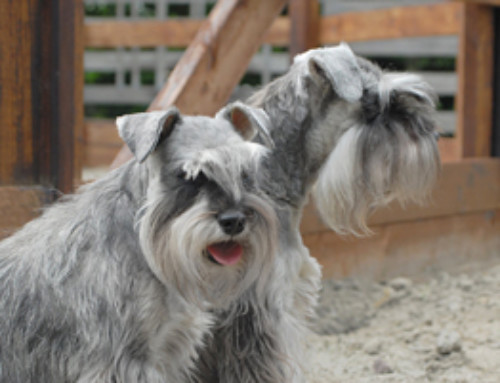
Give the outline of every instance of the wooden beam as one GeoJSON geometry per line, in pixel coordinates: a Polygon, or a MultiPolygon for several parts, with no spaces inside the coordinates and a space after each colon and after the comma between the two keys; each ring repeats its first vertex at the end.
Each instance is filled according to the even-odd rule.
{"type": "Polygon", "coordinates": [[[458,87],[456,102],[457,120],[457,130],[456,134],[459,144],[459,155],[463,157],[488,156],[491,154],[491,138],[493,111],[493,59],[494,39],[493,10],[490,6],[471,4],[461,4],[463,14],[460,33],[460,49],[457,61],[458,87]]]}
{"type": "Polygon", "coordinates": [[[96,21],[85,23],[84,38],[86,47],[109,48],[120,46],[126,47],[143,46],[157,46],[184,47],[188,46],[196,34],[203,22],[202,20],[172,20],[163,21],[152,20],[144,21],[96,21]]]}
{"type": "Polygon", "coordinates": [[[0,184],[22,184],[27,185],[40,183],[54,187],[65,192],[71,191],[74,179],[74,150],[75,144],[74,129],[78,119],[76,109],[83,113],[83,106],[78,95],[82,90],[83,78],[83,70],[77,70],[81,66],[82,52],[76,48],[76,40],[79,33],[79,23],[83,14],[76,9],[83,6],[81,0],[73,1],[57,0],[49,2],[41,0],[21,0],[13,2],[0,2],[0,81],[2,88],[0,105],[0,184]]]}
{"type": "Polygon", "coordinates": [[[278,46],[284,47],[289,45],[289,41],[291,25],[289,17],[277,17],[265,34],[263,38],[262,43],[278,46]]]}
{"type": "Polygon", "coordinates": [[[31,85],[34,80],[31,59],[35,44],[33,38],[36,16],[32,10],[36,4],[36,0],[27,1],[0,2],[0,82],[1,86],[0,109],[0,184],[20,183],[27,184],[32,183],[35,177],[34,166],[35,155],[34,150],[32,103],[35,97],[31,85]]]}
{"type": "Polygon", "coordinates": [[[438,143],[439,150],[442,163],[443,162],[450,162],[459,160],[460,156],[459,155],[459,149],[458,140],[454,137],[441,137],[438,143]]]}
{"type": "Polygon", "coordinates": [[[500,7],[500,0],[454,0],[456,1],[465,3],[470,4],[479,4],[495,6],[500,7]]]}
{"type": "Polygon", "coordinates": [[[489,210],[480,212],[393,224],[376,226],[374,235],[364,238],[341,237],[331,232],[323,232],[303,235],[304,243],[318,260],[323,267],[323,277],[328,278],[354,277],[366,280],[380,281],[402,276],[416,276],[435,271],[453,272],[470,263],[480,261],[498,264],[500,244],[500,210],[489,210]]]}
{"type": "Polygon", "coordinates": [[[461,9],[461,4],[453,3],[444,3],[442,4],[400,7],[362,12],[354,12],[322,17],[320,27],[320,45],[336,44],[342,41],[352,42],[411,37],[417,37],[441,35],[453,35],[459,32],[461,9]]]}
{"type": "Polygon", "coordinates": [[[40,180],[42,184],[54,186],[64,193],[73,192],[75,178],[80,178],[74,174],[76,168],[75,149],[77,141],[76,132],[81,132],[83,126],[76,126],[82,123],[83,107],[83,47],[77,39],[81,38],[80,24],[83,20],[83,0],[72,1],[59,0],[53,1],[50,7],[48,2],[42,1],[42,14],[45,16],[41,24],[50,23],[50,32],[46,33],[42,53],[54,57],[53,61],[46,60],[42,62],[43,75],[47,75],[51,82],[51,89],[41,88],[42,96],[50,100],[51,105],[47,105],[39,119],[47,121],[46,126],[40,121],[44,134],[50,133],[51,142],[43,148],[38,148],[40,155],[38,161],[43,166],[40,180]]]}
{"type": "Polygon", "coordinates": [[[24,223],[35,216],[31,209],[53,200],[56,196],[47,190],[72,191],[75,179],[74,174],[78,167],[73,159],[76,142],[75,131],[82,131],[75,128],[83,115],[82,89],[83,85],[83,71],[82,67],[83,47],[78,41],[83,14],[82,1],[53,0],[49,2],[41,0],[0,1],[0,82],[1,86],[0,109],[0,184],[10,188],[2,187],[0,197],[0,230],[9,230],[24,223]]]}
{"type": "Polygon", "coordinates": [[[495,157],[500,157],[500,81],[500,7],[494,9],[494,28],[495,40],[493,64],[494,69],[493,78],[494,83],[493,96],[493,112],[492,135],[491,155],[495,157]]]}
{"type": "Polygon", "coordinates": [[[74,76],[73,80],[74,104],[73,110],[74,116],[73,133],[74,131],[74,146],[73,155],[74,161],[73,184],[77,185],[81,183],[83,151],[84,117],[84,37],[83,33],[84,23],[84,7],[83,0],[73,0],[75,13],[74,18],[74,76]]]}
{"type": "MultiPolygon", "coordinates": [[[[226,103],[233,89],[237,85],[254,53],[257,51],[268,28],[286,3],[286,0],[257,0],[249,1],[227,0],[219,0],[187,50],[170,75],[166,84],[151,104],[148,110],[163,110],[175,104],[183,113],[194,114],[212,115],[226,103]]],[[[120,153],[112,164],[112,168],[117,167],[132,157],[126,146],[120,153]]]]}
{"type": "Polygon", "coordinates": [[[0,218],[0,239],[4,238],[11,234],[25,223],[37,217],[42,211],[43,207],[54,199],[53,190],[38,186],[26,187],[9,187],[5,186],[0,188],[0,210],[3,214],[0,218]]]}
{"type": "Polygon", "coordinates": [[[310,49],[317,47],[319,44],[319,34],[320,12],[319,2],[316,0],[289,0],[289,13],[291,22],[290,37],[290,46],[289,51],[292,58],[296,55],[310,49]]]}
{"type": "MultiPolygon", "coordinates": [[[[84,32],[84,36],[85,46],[95,48],[132,47],[141,46],[148,47],[165,46],[177,48],[187,47],[192,42],[201,26],[205,22],[202,20],[180,20],[171,19],[163,21],[154,20],[142,21],[93,21],[85,23],[84,32]]],[[[263,42],[274,45],[283,46],[288,45],[289,40],[290,20],[286,17],[279,17],[274,22],[267,33],[264,35],[263,42]]]]}
{"type": "MultiPolygon", "coordinates": [[[[490,210],[500,209],[500,158],[482,158],[480,159],[471,159],[443,164],[442,174],[427,204],[421,206],[410,204],[403,208],[397,203],[392,204],[388,207],[377,211],[369,220],[369,226],[398,223],[440,217],[490,210]]],[[[301,226],[302,233],[307,234],[330,231],[321,221],[313,206],[309,205],[305,210],[301,226]]]]}
{"type": "Polygon", "coordinates": [[[109,165],[117,155],[123,145],[123,142],[119,136],[115,124],[113,120],[104,120],[92,119],[85,122],[84,136],[82,152],[82,157],[83,165],[87,167],[104,166],[109,165]]]}

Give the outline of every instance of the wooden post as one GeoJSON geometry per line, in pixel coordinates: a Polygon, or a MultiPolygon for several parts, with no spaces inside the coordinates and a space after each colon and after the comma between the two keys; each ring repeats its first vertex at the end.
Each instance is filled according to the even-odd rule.
{"type": "Polygon", "coordinates": [[[289,50],[291,58],[300,53],[319,46],[319,35],[320,13],[319,2],[316,0],[290,0],[289,5],[289,13],[291,22],[290,39],[290,46],[289,50]]]}
{"type": "MultiPolygon", "coordinates": [[[[249,62],[261,43],[269,27],[286,3],[286,0],[219,0],[207,19],[201,27],[196,36],[170,76],[165,86],[158,94],[147,110],[158,110],[165,109],[175,104],[183,113],[211,115],[226,103],[231,93],[244,73],[249,62]]],[[[110,167],[116,168],[132,157],[128,148],[124,146],[110,167]]]]}
{"type": "Polygon", "coordinates": [[[0,2],[0,82],[1,86],[0,113],[0,194],[4,196],[31,189],[40,197],[24,199],[10,198],[11,203],[3,206],[0,218],[0,229],[8,228],[4,222],[12,212],[18,212],[20,207],[27,210],[39,208],[41,204],[47,202],[54,189],[64,192],[72,191],[75,172],[75,137],[76,125],[82,123],[83,106],[81,93],[83,82],[81,64],[82,56],[76,36],[81,35],[82,0],[52,0],[17,0],[0,2]]]}
{"type": "Polygon", "coordinates": [[[494,8],[494,32],[495,36],[494,57],[494,92],[493,99],[494,111],[493,118],[491,154],[495,157],[500,157],[500,7],[494,8]]]}
{"type": "Polygon", "coordinates": [[[491,140],[493,109],[493,55],[494,41],[493,6],[471,3],[463,3],[463,7],[459,55],[457,59],[458,87],[456,104],[457,120],[457,131],[456,135],[458,147],[458,155],[462,158],[468,157],[489,156],[491,152],[491,140]]]}
{"type": "Polygon", "coordinates": [[[36,2],[40,14],[35,23],[39,23],[37,27],[38,40],[35,44],[39,47],[33,58],[34,70],[36,74],[34,86],[40,101],[35,101],[33,113],[35,120],[34,130],[37,137],[38,172],[36,181],[44,185],[50,185],[65,193],[72,192],[75,178],[75,169],[78,134],[82,135],[83,111],[83,52],[82,37],[83,7],[82,0],[71,1],[59,0],[48,2],[41,0],[36,2]],[[40,63],[38,70],[35,59],[40,63]]]}
{"type": "Polygon", "coordinates": [[[32,55],[36,45],[33,39],[35,20],[36,16],[34,10],[37,0],[24,0],[22,1],[6,1],[0,2],[0,80],[1,87],[0,110],[0,184],[23,183],[28,184],[34,181],[35,176],[34,167],[34,146],[32,109],[35,96],[31,85],[33,80],[33,70],[32,55]]]}

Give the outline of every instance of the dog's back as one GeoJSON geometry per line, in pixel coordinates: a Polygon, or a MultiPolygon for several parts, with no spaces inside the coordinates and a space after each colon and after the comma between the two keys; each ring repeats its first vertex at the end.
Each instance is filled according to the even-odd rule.
{"type": "Polygon", "coordinates": [[[141,344],[140,328],[135,325],[142,310],[149,311],[148,303],[139,302],[138,292],[147,289],[157,289],[160,295],[161,286],[155,281],[145,263],[139,255],[138,242],[133,228],[136,199],[141,193],[140,186],[131,184],[133,165],[117,171],[97,183],[85,188],[81,193],[67,198],[48,210],[39,218],[29,223],[20,231],[0,244],[0,382],[60,382],[85,380],[85,372],[112,370],[120,357],[126,358],[129,353],[135,359],[145,357],[145,342],[141,344]]]}

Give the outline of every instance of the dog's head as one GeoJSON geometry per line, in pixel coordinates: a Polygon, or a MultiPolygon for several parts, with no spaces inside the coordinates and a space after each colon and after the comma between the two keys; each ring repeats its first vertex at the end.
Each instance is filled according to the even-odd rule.
{"type": "Polygon", "coordinates": [[[253,284],[263,283],[265,275],[274,253],[277,220],[271,204],[259,191],[256,185],[259,163],[268,150],[265,146],[249,141],[258,133],[271,145],[267,132],[267,118],[263,111],[240,104],[232,104],[221,111],[215,118],[183,116],[174,108],[164,112],[154,112],[125,116],[118,119],[119,132],[136,157],[147,168],[149,187],[139,222],[141,245],[150,268],[162,282],[178,290],[179,294],[189,301],[207,301],[219,307],[230,303],[231,299],[240,295],[253,284]]]}
{"type": "Polygon", "coordinates": [[[345,43],[335,47],[314,49],[297,56],[290,70],[254,96],[250,103],[266,109],[274,126],[285,126],[283,118],[292,119],[300,124],[299,130],[304,142],[297,149],[311,171],[311,182],[317,181],[314,189],[316,202],[323,219],[337,232],[361,233],[367,231],[366,218],[375,206],[383,205],[394,199],[418,201],[427,196],[436,179],[440,165],[435,124],[433,119],[435,96],[431,88],[416,74],[385,72],[372,63],[355,55],[345,43]]]}

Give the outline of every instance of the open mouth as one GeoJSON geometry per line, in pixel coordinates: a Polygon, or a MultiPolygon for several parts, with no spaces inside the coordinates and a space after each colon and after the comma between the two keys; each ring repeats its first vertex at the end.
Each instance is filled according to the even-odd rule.
{"type": "Polygon", "coordinates": [[[209,260],[219,265],[227,266],[236,264],[243,256],[243,249],[242,245],[234,241],[227,241],[225,242],[220,242],[209,245],[206,250],[207,250],[209,260]]]}

